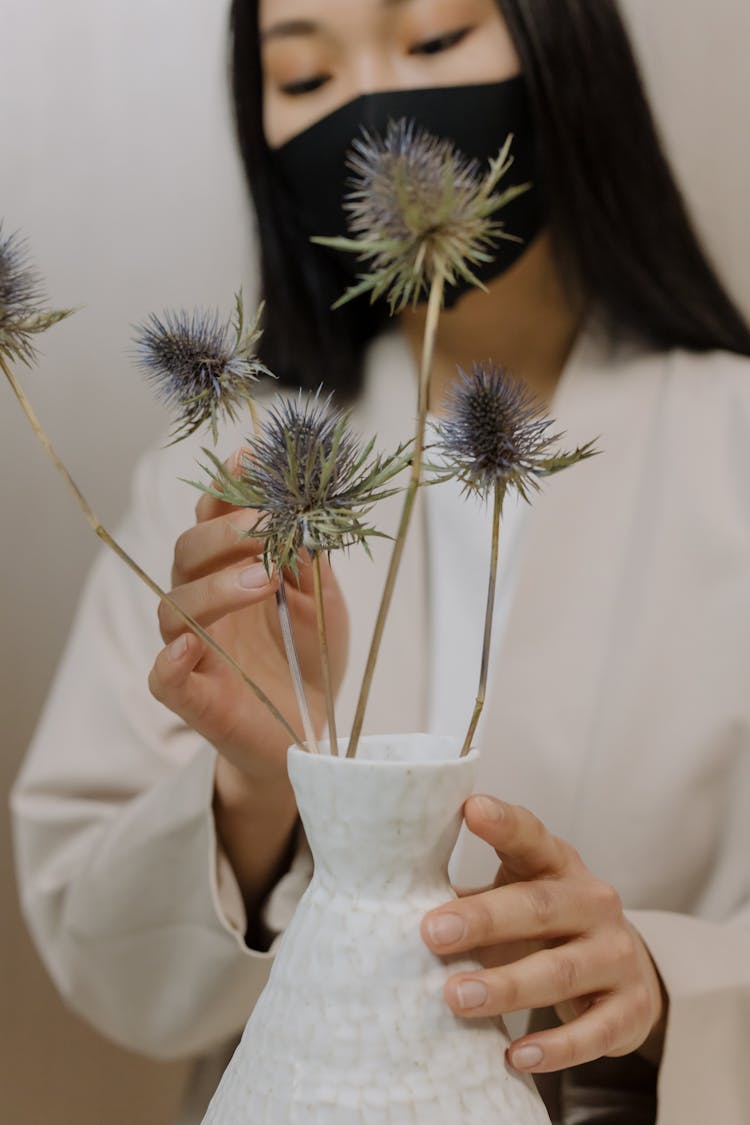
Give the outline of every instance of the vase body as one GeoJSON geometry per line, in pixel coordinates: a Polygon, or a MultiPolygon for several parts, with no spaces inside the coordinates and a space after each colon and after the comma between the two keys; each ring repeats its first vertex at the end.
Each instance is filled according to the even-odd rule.
{"type": "Polygon", "coordinates": [[[459,741],[424,734],[362,738],[356,759],[289,750],[288,769],[314,859],[314,875],[279,946],[271,974],[203,1120],[206,1125],[549,1125],[549,1118],[531,1080],[510,1069],[503,1057],[509,1040],[501,1020],[461,1020],[452,1014],[442,994],[445,982],[452,973],[481,967],[471,958],[442,959],[429,952],[419,933],[423,914],[454,897],[446,870],[460,828],[462,804],[472,791],[478,753],[459,759],[459,741]]]}

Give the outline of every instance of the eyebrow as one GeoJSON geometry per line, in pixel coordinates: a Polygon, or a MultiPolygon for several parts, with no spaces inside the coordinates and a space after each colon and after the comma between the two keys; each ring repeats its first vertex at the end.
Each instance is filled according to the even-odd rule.
{"type": "Polygon", "coordinates": [[[314,34],[320,29],[320,25],[311,20],[295,19],[276,23],[261,31],[261,41],[265,43],[273,39],[314,34]]]}
{"type": "MultiPolygon", "coordinates": [[[[320,31],[321,25],[312,20],[297,18],[278,22],[261,31],[260,36],[262,43],[281,38],[313,35],[320,31]]],[[[396,8],[412,2],[414,0],[381,0],[382,6],[386,8],[396,8]]]]}

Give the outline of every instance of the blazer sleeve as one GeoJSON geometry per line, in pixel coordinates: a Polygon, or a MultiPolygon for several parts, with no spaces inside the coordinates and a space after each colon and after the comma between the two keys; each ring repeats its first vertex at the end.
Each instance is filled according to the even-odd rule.
{"type": "Polygon", "coordinates": [[[647,945],[663,981],[670,1001],[663,1055],[659,1068],[657,1125],[703,1125],[711,1120],[726,1125],[746,1125],[750,1103],[750,1068],[746,1059],[750,1042],[750,902],[727,922],[717,923],[682,914],[651,910],[626,910],[626,914],[647,945]]]}
{"type": "MultiPolygon", "coordinates": [[[[750,694],[747,683],[750,590],[750,365],[746,358],[719,352],[709,357],[679,352],[674,361],[673,386],[683,388],[684,415],[696,428],[690,443],[691,456],[704,427],[710,426],[722,437],[712,445],[720,453],[715,478],[726,502],[727,556],[739,561],[721,571],[726,597],[733,599],[737,634],[722,639],[710,660],[736,688],[736,712],[731,716],[736,739],[734,753],[720,768],[733,770],[723,807],[711,882],[695,915],[647,909],[630,909],[625,912],[644,940],[661,975],[670,1000],[665,1040],[658,1078],[658,1125],[745,1125],[750,1119],[750,788],[750,694]]],[[[714,489],[695,493],[710,504],[712,514],[720,503],[714,489]]],[[[719,552],[721,544],[714,540],[713,551],[719,552]]]]}
{"type": "MultiPolygon", "coordinates": [[[[277,939],[264,951],[247,947],[247,921],[239,887],[217,837],[212,810],[216,750],[150,695],[147,674],[162,643],[158,628],[156,599],[113,553],[101,548],[87,579],[62,659],[10,798],[17,881],[23,914],[41,959],[68,1005],[113,1041],[158,1058],[176,1058],[208,1051],[240,1032],[269,974],[277,939]]],[[[189,450],[173,456],[160,449],[142,457],[134,474],[129,508],[115,535],[120,543],[163,587],[168,589],[174,540],[194,520],[195,490],[176,482],[189,450]]],[[[298,899],[310,873],[302,837],[291,871],[266,906],[266,926],[278,935],[289,918],[290,886],[298,899]]]]}

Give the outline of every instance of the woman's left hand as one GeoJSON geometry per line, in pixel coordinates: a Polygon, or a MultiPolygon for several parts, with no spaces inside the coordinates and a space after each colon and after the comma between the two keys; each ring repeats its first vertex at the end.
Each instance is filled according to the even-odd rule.
{"type": "Polygon", "coordinates": [[[502,863],[494,887],[464,896],[424,916],[421,933],[430,950],[442,956],[474,951],[486,971],[456,974],[446,983],[445,997],[455,1015],[467,1018],[495,1016],[519,1010],[555,1006],[563,1026],[517,1039],[508,1049],[508,1060],[518,1071],[551,1072],[585,1063],[603,1056],[623,1056],[638,1049],[655,1063],[660,1057],[668,1000],[647,948],[634,927],[626,920],[618,893],[590,872],[574,848],[553,834],[527,809],[482,796],[467,800],[464,811],[468,829],[494,847],[502,863]]]}

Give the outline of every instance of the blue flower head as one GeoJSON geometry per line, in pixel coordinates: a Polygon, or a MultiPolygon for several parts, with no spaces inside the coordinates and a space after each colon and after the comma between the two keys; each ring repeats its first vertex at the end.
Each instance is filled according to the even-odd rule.
{"type": "Polygon", "coordinates": [[[255,347],[261,334],[259,327],[260,308],[253,324],[245,330],[241,293],[236,296],[235,318],[229,322],[221,321],[216,312],[166,312],[161,318],[152,313],[144,325],[137,329],[135,340],[136,362],[154,386],[159,399],[177,415],[173,443],[185,438],[205,424],[209,425],[215,444],[218,438],[218,423],[221,416],[236,422],[238,410],[250,400],[252,384],[262,375],[272,375],[255,355],[255,347]]]}
{"type": "Polygon", "coordinates": [[[466,492],[478,494],[484,498],[497,486],[504,492],[510,486],[515,487],[525,501],[530,502],[530,491],[540,490],[540,480],[597,453],[593,441],[571,452],[564,452],[551,448],[563,437],[561,433],[549,434],[554,421],[546,416],[544,406],[530,393],[526,384],[510,375],[507,369],[490,361],[486,363],[474,362],[470,374],[459,367],[459,377],[449,393],[444,416],[435,426],[437,440],[433,446],[448,469],[440,478],[457,477],[462,483],[466,492]]]}

